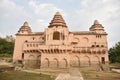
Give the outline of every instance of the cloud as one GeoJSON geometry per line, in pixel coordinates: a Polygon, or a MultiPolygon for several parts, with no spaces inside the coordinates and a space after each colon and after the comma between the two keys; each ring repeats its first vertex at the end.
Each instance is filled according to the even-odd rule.
{"type": "Polygon", "coordinates": [[[0,10],[1,14],[0,12],[1,16],[0,14],[0,19],[4,20],[2,19],[8,19],[9,21],[9,18],[13,19],[17,19],[18,21],[21,17],[25,18],[23,17],[28,17],[29,16],[24,9],[24,7],[19,6],[15,4],[12,0],[1,0],[0,3],[0,10]],[[13,18],[11,18],[11,17],[12,17],[13,18]]]}
{"type": "Polygon", "coordinates": [[[109,20],[114,21],[110,19],[113,18],[117,17],[115,18],[119,17],[120,13],[120,11],[119,13],[120,7],[119,9],[120,2],[117,2],[117,0],[112,1],[114,0],[91,0],[93,1],[87,0],[82,0],[82,5],[81,6],[82,8],[78,10],[76,10],[76,16],[77,16],[83,19],[85,18],[85,20],[93,19],[97,19],[96,18],[103,21],[104,22],[105,21],[109,21],[107,20],[111,21],[109,20]]]}
{"type": "Polygon", "coordinates": [[[93,23],[90,23],[94,21],[92,20],[98,19],[103,26],[104,26],[106,31],[107,31],[108,35],[108,42],[110,43],[109,46],[110,47],[114,45],[114,43],[119,41],[120,39],[118,36],[119,32],[118,28],[119,30],[120,20],[120,9],[119,4],[120,6],[120,1],[118,0],[91,0],[93,1],[89,0],[82,0],[82,3],[81,8],[82,9],[76,10],[75,15],[76,13],[75,18],[79,17],[81,19],[77,20],[76,25],[76,26],[78,25],[82,26],[78,28],[80,29],[84,29],[88,28],[84,26],[86,26],[90,27],[93,23]]]}
{"type": "Polygon", "coordinates": [[[64,15],[62,16],[67,16],[67,14],[65,13],[66,12],[61,9],[56,7],[54,4],[50,3],[39,3],[38,1],[34,0],[30,0],[28,3],[28,5],[32,11],[33,12],[32,15],[32,19],[31,17],[32,22],[31,20],[32,27],[35,27],[35,29],[33,28],[34,31],[39,31],[37,30],[42,31],[44,31],[44,27],[45,29],[49,24],[51,20],[52,19],[54,14],[58,11],[62,13],[64,15]]]}
{"type": "Polygon", "coordinates": [[[77,0],[73,1],[73,0],[68,1],[63,0],[47,1],[47,2],[40,0],[28,0],[24,2],[20,1],[19,0],[17,4],[17,0],[0,0],[0,36],[7,35],[15,34],[24,22],[24,21],[28,21],[28,22],[31,26],[33,32],[40,31],[44,31],[44,29],[48,26],[54,15],[57,11],[61,12],[61,13],[67,24],[70,31],[84,31],[89,29],[93,23],[93,22],[96,18],[105,28],[105,30],[108,34],[108,38],[109,46],[110,47],[120,40],[119,35],[120,17],[120,9],[119,4],[120,6],[120,1],[118,0],[77,0]],[[62,2],[63,4],[60,3],[62,2]],[[70,6],[73,5],[75,6],[70,6]]]}
{"type": "Polygon", "coordinates": [[[34,0],[30,0],[24,5],[26,6],[19,5],[15,2],[13,1],[15,0],[1,0],[0,3],[0,21],[1,27],[0,32],[3,34],[0,34],[0,36],[4,36],[10,34],[15,34],[17,31],[21,26],[24,22],[24,21],[28,21],[29,24],[31,24],[32,31],[43,31],[45,27],[46,28],[49,24],[49,23],[51,20],[55,12],[59,11],[63,13],[66,17],[66,14],[62,9],[58,8],[53,4],[49,3],[39,3],[38,1],[34,0]],[[5,31],[9,32],[7,33],[3,32],[5,31]],[[13,30],[8,30],[11,29],[13,30]],[[31,11],[33,12],[30,12],[31,11]]]}
{"type": "Polygon", "coordinates": [[[38,4],[37,1],[35,1],[31,0],[29,3],[29,5],[33,11],[34,12],[36,13],[34,14],[45,15],[52,11],[54,12],[57,11],[62,11],[60,9],[56,8],[53,4],[49,3],[46,3],[38,4]],[[52,9],[52,10],[51,11],[51,9],[52,9]]]}
{"type": "Polygon", "coordinates": [[[29,14],[27,14],[23,7],[17,5],[11,0],[0,0],[0,23],[1,27],[0,25],[1,30],[0,28],[1,35],[0,36],[3,36],[11,34],[15,34],[15,30],[17,32],[16,30],[19,29],[16,25],[22,21],[24,20],[22,19],[26,20],[29,16],[29,14]]]}
{"type": "Polygon", "coordinates": [[[40,32],[41,31],[42,31],[42,33],[47,26],[45,25],[49,23],[47,22],[46,21],[41,19],[38,19],[36,20],[35,21],[32,26],[33,26],[32,29],[34,26],[34,31],[40,32]]]}
{"type": "Polygon", "coordinates": [[[58,11],[63,13],[65,15],[67,14],[64,12],[63,11],[62,9],[56,7],[54,4],[50,3],[39,3],[38,1],[34,0],[30,0],[28,3],[29,7],[32,9],[35,14],[40,15],[44,15],[45,16],[49,14],[54,13],[58,11]]]}

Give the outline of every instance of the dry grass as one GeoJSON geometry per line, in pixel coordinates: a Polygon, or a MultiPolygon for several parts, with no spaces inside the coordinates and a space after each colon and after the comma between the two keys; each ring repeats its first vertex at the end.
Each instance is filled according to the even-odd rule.
{"type": "Polygon", "coordinates": [[[81,71],[82,74],[85,80],[120,80],[120,73],[118,73],[110,71],[81,71]]]}
{"type": "Polygon", "coordinates": [[[120,63],[111,63],[110,66],[112,67],[113,66],[119,68],[120,68],[120,63]]]}
{"type": "Polygon", "coordinates": [[[9,72],[4,72],[0,73],[0,80],[55,80],[53,79],[48,75],[40,74],[42,75],[38,74],[28,73],[20,71],[7,71],[9,72]]]}

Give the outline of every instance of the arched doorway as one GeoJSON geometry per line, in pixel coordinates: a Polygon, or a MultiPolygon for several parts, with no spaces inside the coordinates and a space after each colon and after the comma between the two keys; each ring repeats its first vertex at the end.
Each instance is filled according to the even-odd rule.
{"type": "Polygon", "coordinates": [[[71,64],[71,66],[78,67],[80,66],[80,58],[78,56],[74,56],[70,59],[72,59],[71,64]]]}
{"type": "Polygon", "coordinates": [[[36,62],[37,68],[40,68],[41,64],[41,55],[38,55],[37,58],[36,62]]]}
{"type": "Polygon", "coordinates": [[[93,62],[91,62],[95,65],[99,65],[100,61],[98,56],[94,56],[93,58],[93,62]]]}
{"type": "Polygon", "coordinates": [[[68,66],[68,64],[67,59],[63,58],[65,59],[62,59],[61,64],[61,68],[67,68],[68,66]]]}
{"type": "Polygon", "coordinates": [[[104,64],[105,64],[105,57],[101,57],[101,63],[104,64]]]}
{"type": "Polygon", "coordinates": [[[54,58],[53,61],[53,67],[58,68],[59,66],[59,62],[57,58],[54,58]]]}
{"type": "Polygon", "coordinates": [[[24,60],[24,53],[22,53],[22,60],[24,60]]]}
{"type": "Polygon", "coordinates": [[[85,56],[81,58],[81,66],[90,66],[91,62],[90,63],[90,58],[87,56],[85,56]]]}
{"type": "Polygon", "coordinates": [[[46,68],[50,66],[50,62],[48,58],[45,58],[43,62],[43,67],[47,67],[46,68]]]}
{"type": "Polygon", "coordinates": [[[29,55],[28,63],[28,67],[34,68],[36,65],[35,56],[33,55],[29,55]]]}

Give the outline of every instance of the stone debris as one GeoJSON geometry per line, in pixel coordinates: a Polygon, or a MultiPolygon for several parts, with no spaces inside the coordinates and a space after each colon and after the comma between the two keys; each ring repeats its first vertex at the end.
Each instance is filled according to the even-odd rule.
{"type": "Polygon", "coordinates": [[[113,69],[111,70],[119,73],[120,73],[120,69],[113,69]]]}

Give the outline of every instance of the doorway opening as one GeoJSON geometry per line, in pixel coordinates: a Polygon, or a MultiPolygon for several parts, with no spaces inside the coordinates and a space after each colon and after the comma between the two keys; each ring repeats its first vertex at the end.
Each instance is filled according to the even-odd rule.
{"type": "Polygon", "coordinates": [[[101,59],[102,64],[105,64],[105,58],[103,56],[101,59]]]}

